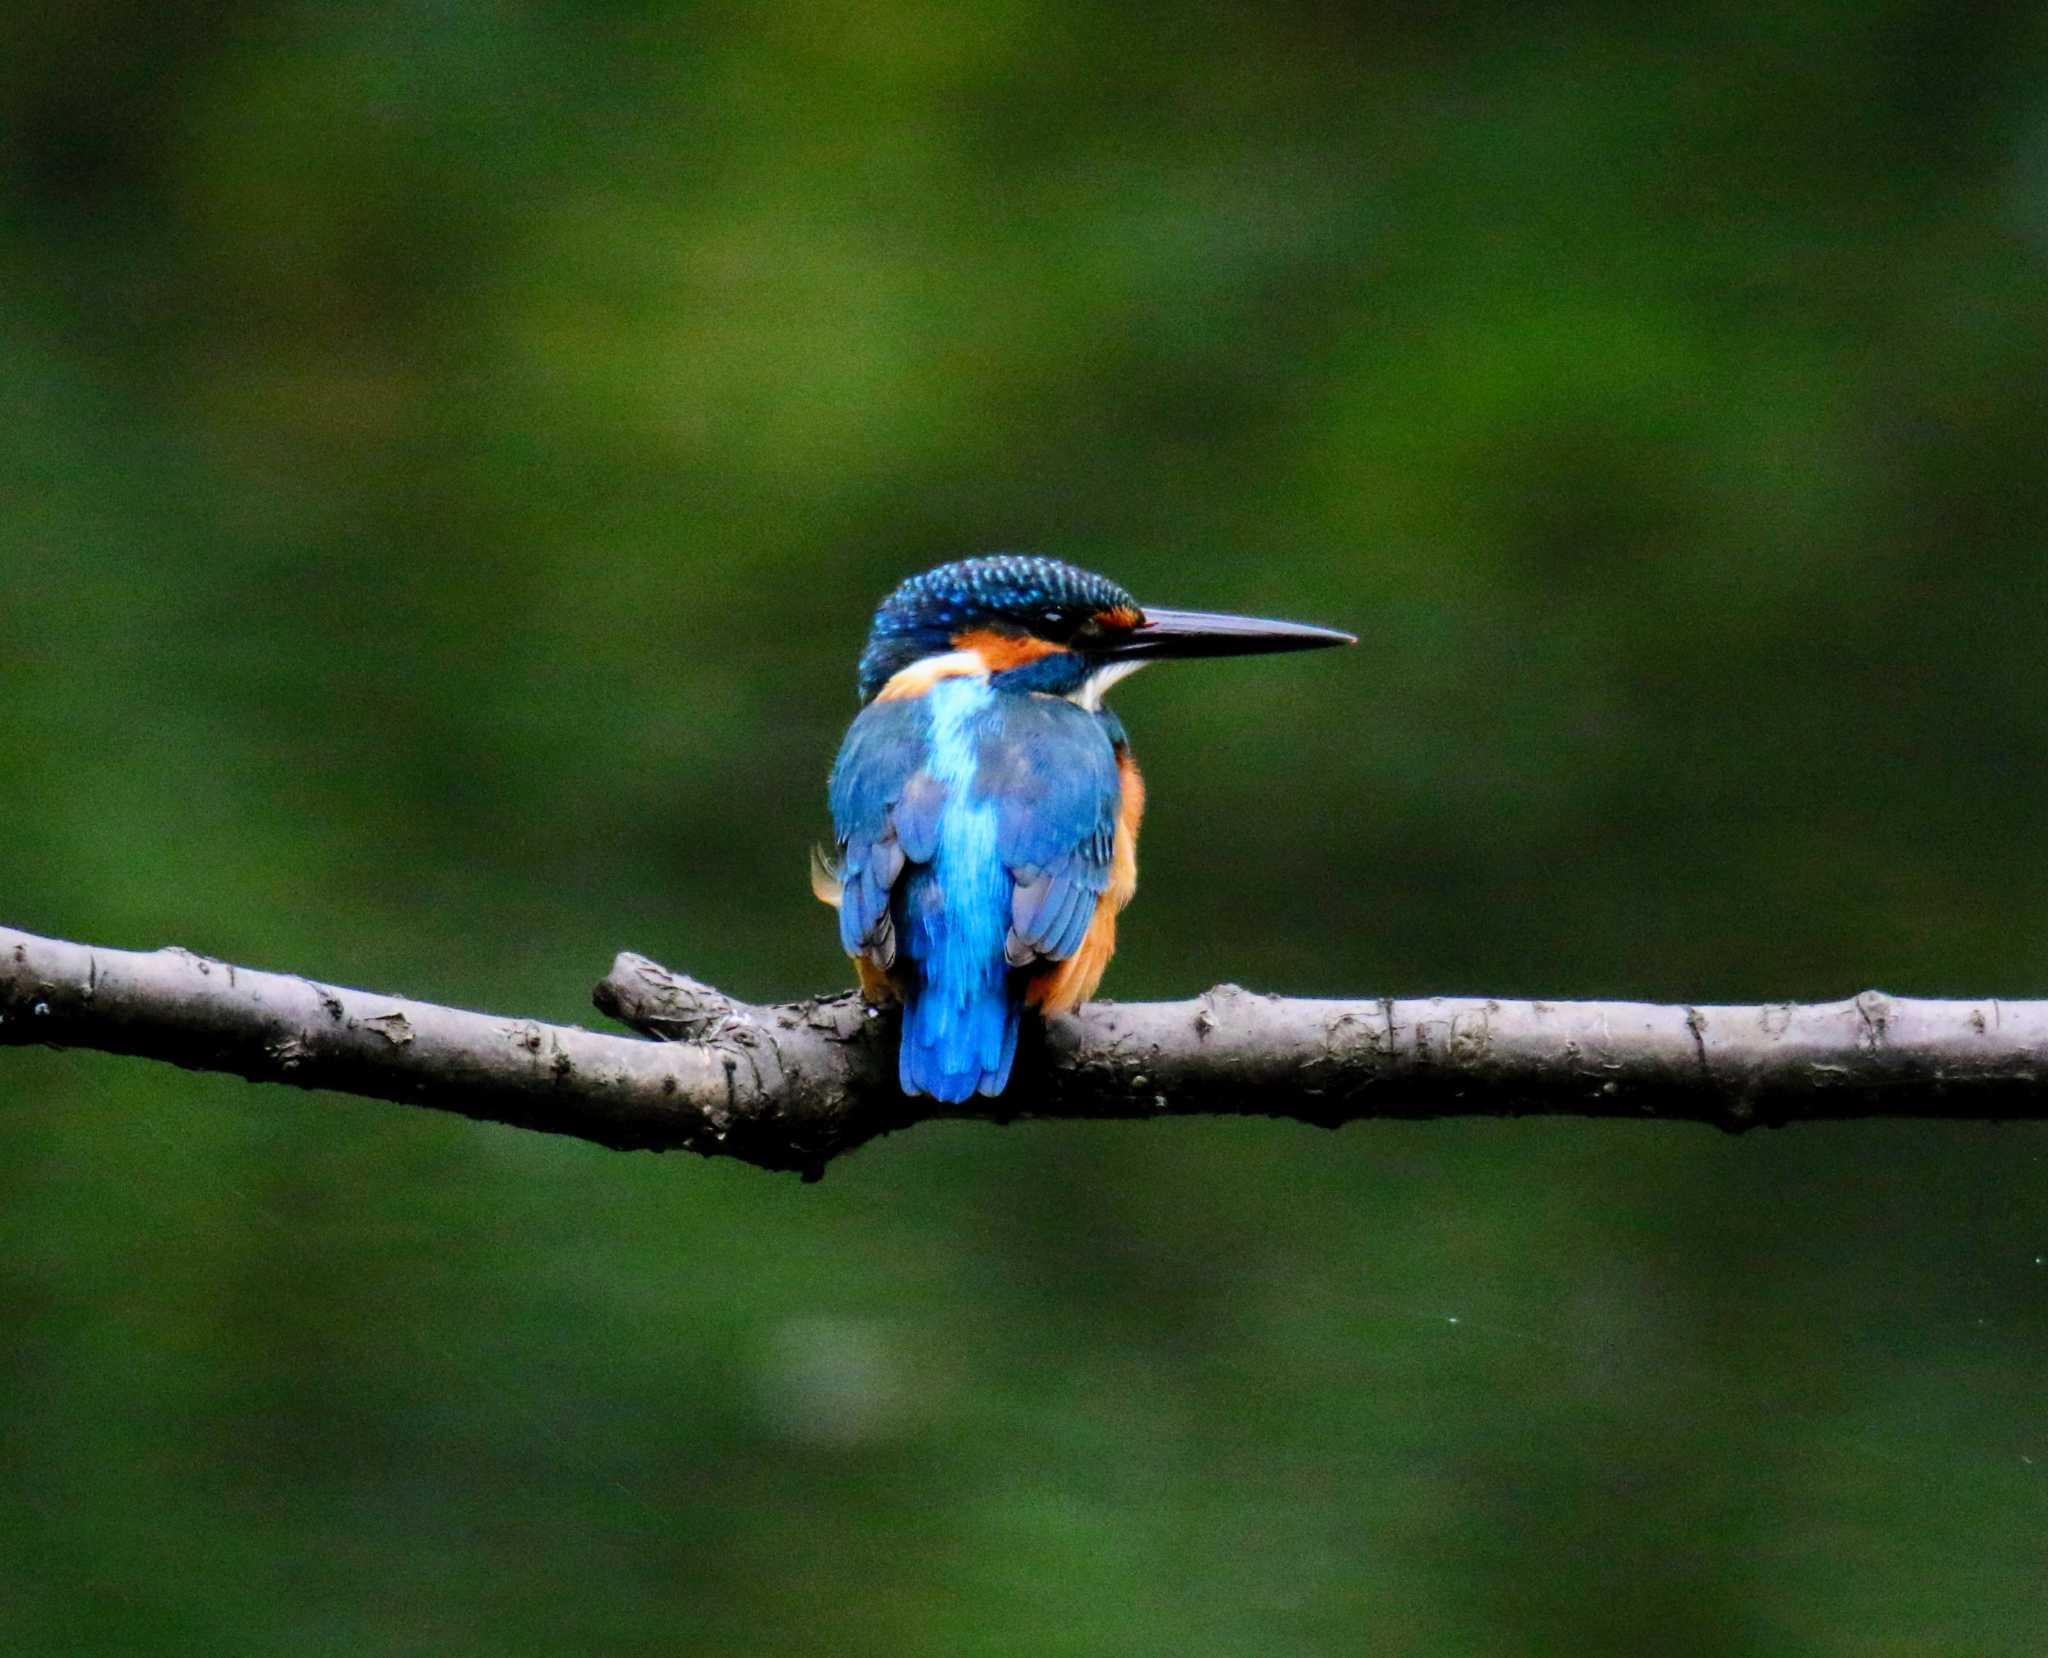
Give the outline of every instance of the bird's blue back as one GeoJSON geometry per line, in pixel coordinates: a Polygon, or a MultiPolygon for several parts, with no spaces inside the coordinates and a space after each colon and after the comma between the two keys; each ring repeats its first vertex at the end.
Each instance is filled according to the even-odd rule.
{"type": "Polygon", "coordinates": [[[904,1089],[952,1102],[1003,1090],[1014,1062],[1025,970],[1039,962],[1064,960],[1080,946],[1108,880],[1120,787],[1109,719],[1060,698],[996,689],[985,676],[961,675],[937,680],[923,696],[872,701],[854,721],[834,769],[831,803],[839,849],[841,939],[847,950],[889,973],[905,1005],[898,1064],[904,1089]]]}

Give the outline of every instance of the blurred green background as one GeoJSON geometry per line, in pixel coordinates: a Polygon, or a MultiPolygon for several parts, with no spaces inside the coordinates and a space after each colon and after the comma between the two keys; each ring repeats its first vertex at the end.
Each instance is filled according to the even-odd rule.
{"type": "MultiPolygon", "coordinates": [[[[1818,0],[1691,7],[794,5],[69,0],[0,18],[0,921],[109,945],[165,944],[464,1005],[588,1023],[587,986],[628,946],[760,999],[847,981],[804,870],[869,608],[904,573],[964,552],[1031,546],[1110,573],[1153,602],[1287,614],[1358,630],[1358,652],[1153,672],[1117,693],[1154,788],[1142,887],[1109,992],[1182,996],[1225,977],[1280,991],[1725,999],[2048,990],[2043,527],[2048,498],[2048,13],[1818,0]]],[[[10,1653],[2038,1654],[2048,1620],[2048,1129],[1885,1123],[1755,1134],[1569,1121],[924,1128],[866,1149],[818,1185],[77,1053],[0,1054],[0,1644],[10,1653]]]]}

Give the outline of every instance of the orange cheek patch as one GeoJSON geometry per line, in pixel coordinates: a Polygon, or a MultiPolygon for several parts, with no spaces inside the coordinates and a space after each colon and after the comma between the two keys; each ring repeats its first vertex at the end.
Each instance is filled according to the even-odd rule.
{"type": "Polygon", "coordinates": [[[952,643],[957,651],[972,653],[979,656],[992,674],[1006,672],[1065,649],[1060,644],[1026,635],[979,629],[953,635],[952,643]]]}

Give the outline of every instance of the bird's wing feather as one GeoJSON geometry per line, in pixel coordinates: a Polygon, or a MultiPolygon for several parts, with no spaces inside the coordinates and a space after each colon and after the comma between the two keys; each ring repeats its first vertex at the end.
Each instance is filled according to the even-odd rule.
{"type": "Polygon", "coordinates": [[[997,849],[1015,884],[1005,954],[1012,966],[1065,958],[1079,948],[1109,877],[1120,785],[1113,747],[1101,720],[1064,699],[1032,696],[1011,698],[984,734],[977,764],[974,792],[997,803],[997,849]]]}
{"type": "Polygon", "coordinates": [[[928,754],[928,718],[920,702],[905,700],[870,703],[852,723],[835,765],[829,791],[842,889],[838,915],[844,950],[885,969],[894,964],[897,943],[890,898],[906,862],[927,862],[932,858],[945,788],[922,769],[928,754]]]}

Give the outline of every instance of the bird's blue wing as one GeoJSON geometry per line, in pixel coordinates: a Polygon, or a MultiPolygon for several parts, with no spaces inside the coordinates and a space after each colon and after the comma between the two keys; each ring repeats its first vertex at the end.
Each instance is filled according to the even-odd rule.
{"type": "Polygon", "coordinates": [[[1098,716],[1058,697],[1010,697],[982,736],[974,792],[997,806],[997,850],[1014,884],[1005,954],[1012,967],[1071,956],[1083,941],[1109,878],[1121,784],[1108,728],[1098,716]]]}
{"type": "Polygon", "coordinates": [[[946,789],[924,769],[929,755],[929,717],[921,700],[872,702],[853,722],[834,767],[829,792],[838,856],[840,933],[844,949],[885,969],[893,965],[898,945],[890,898],[906,862],[927,863],[933,858],[946,789]]]}

